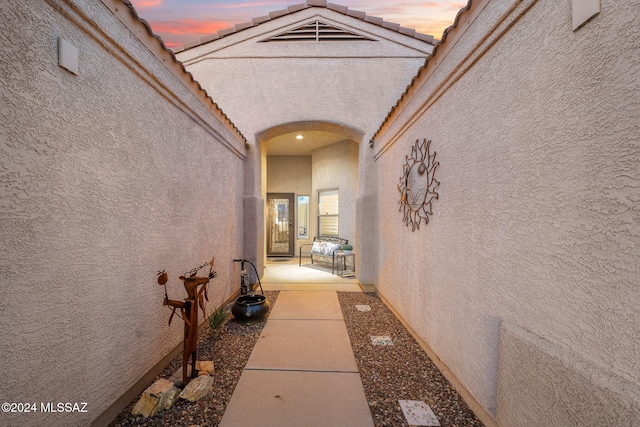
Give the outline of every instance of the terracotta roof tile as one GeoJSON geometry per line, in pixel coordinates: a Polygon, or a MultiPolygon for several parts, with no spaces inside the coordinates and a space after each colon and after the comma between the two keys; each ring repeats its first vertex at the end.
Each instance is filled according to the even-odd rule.
{"type": "Polygon", "coordinates": [[[360,11],[348,9],[346,14],[349,16],[362,20],[364,20],[366,16],[366,13],[362,11],[360,11]]]}
{"type": "Polygon", "coordinates": [[[270,12],[269,13],[270,18],[273,19],[289,14],[289,11],[285,9],[286,10],[282,10],[270,12]]]}
{"type": "Polygon", "coordinates": [[[400,28],[400,24],[389,22],[383,21],[382,24],[383,27],[394,31],[399,32],[400,28]]]}
{"type": "Polygon", "coordinates": [[[421,40],[431,44],[435,44],[435,40],[433,35],[422,34],[420,33],[415,33],[414,37],[421,40]]]}
{"type": "Polygon", "coordinates": [[[194,42],[185,44],[182,49],[175,50],[180,51],[192,48],[207,43],[204,40],[212,41],[263,23],[286,15],[291,14],[313,7],[323,7],[348,16],[389,29],[409,37],[412,37],[429,44],[434,45],[434,40],[433,36],[419,33],[412,29],[401,27],[400,24],[384,21],[383,18],[368,15],[364,12],[350,9],[348,7],[332,3],[329,3],[325,0],[307,0],[306,2],[292,5],[286,9],[270,12],[268,16],[253,18],[251,22],[236,25],[235,27],[221,30],[217,33],[217,37],[210,36],[201,38],[199,42],[194,42]]]}
{"type": "Polygon", "coordinates": [[[214,40],[218,39],[219,37],[217,33],[211,35],[203,37],[200,40],[202,44],[204,44],[214,40]]]}
{"type": "MultiPolygon", "coordinates": [[[[229,28],[218,31],[219,38],[221,38],[230,34],[237,32],[234,26],[233,28],[229,28]]],[[[185,46],[185,50],[187,49],[185,46]]],[[[191,47],[193,47],[192,45],[191,47]]]]}
{"type": "Polygon", "coordinates": [[[268,16],[263,16],[261,17],[257,17],[252,19],[252,21],[254,25],[258,25],[260,24],[268,21],[272,19],[268,16]]]}
{"type": "Polygon", "coordinates": [[[184,50],[185,49],[189,49],[190,48],[201,44],[201,40],[193,40],[195,41],[188,42],[183,45],[184,50]]]}
{"type": "Polygon", "coordinates": [[[327,3],[327,8],[333,10],[342,14],[347,14],[348,10],[349,9],[345,6],[343,6],[331,3],[327,3]]]}
{"type": "MultiPolygon", "coordinates": [[[[408,28],[402,27],[400,27],[398,31],[399,32],[405,35],[412,37],[414,37],[416,33],[416,31],[417,30],[408,28]]],[[[432,39],[433,41],[433,37],[432,35],[432,39]]]]}
{"type": "Polygon", "coordinates": [[[306,8],[306,4],[305,3],[302,3],[294,5],[288,7],[287,9],[289,12],[290,13],[294,13],[298,11],[302,10],[306,8]]]}
{"type": "Polygon", "coordinates": [[[246,23],[236,24],[234,28],[236,32],[239,31],[249,28],[254,26],[253,22],[244,22],[246,23]]]}
{"type": "Polygon", "coordinates": [[[181,69],[183,73],[197,88],[205,98],[209,100],[215,110],[219,112],[221,116],[243,141],[246,145],[247,141],[246,138],[218,105],[202,87],[200,83],[196,81],[191,73],[187,71],[182,62],[177,59],[173,50],[167,48],[163,40],[153,32],[148,22],[141,18],[138,14],[130,0],[120,0],[128,9],[132,17],[146,28],[148,35],[156,40],[162,50],[168,53],[171,57],[173,62],[181,69]]]}

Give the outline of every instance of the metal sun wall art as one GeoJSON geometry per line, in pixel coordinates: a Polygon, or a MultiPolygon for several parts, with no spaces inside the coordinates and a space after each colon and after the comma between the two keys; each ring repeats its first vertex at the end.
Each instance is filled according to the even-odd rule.
{"type": "Polygon", "coordinates": [[[420,228],[422,222],[429,223],[429,215],[433,215],[432,202],[440,197],[436,190],[440,183],[435,178],[435,173],[440,163],[435,160],[436,152],[430,153],[431,140],[424,139],[421,143],[418,138],[411,149],[411,155],[405,156],[405,163],[403,167],[403,174],[400,178],[400,182],[397,186],[400,196],[399,202],[400,206],[399,211],[403,212],[403,221],[407,227],[411,225],[413,231],[420,228]]]}

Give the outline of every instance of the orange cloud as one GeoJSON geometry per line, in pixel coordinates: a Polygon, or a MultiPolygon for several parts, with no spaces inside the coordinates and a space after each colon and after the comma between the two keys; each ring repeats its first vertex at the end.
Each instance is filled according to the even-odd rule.
{"type": "Polygon", "coordinates": [[[159,7],[163,5],[164,0],[136,0],[134,4],[134,7],[138,10],[143,10],[145,9],[159,7]]]}
{"type": "Polygon", "coordinates": [[[249,8],[260,8],[267,7],[271,5],[277,5],[281,6],[283,2],[280,0],[264,0],[266,1],[261,1],[246,3],[224,4],[217,6],[223,9],[228,9],[249,8]]]}
{"type": "Polygon", "coordinates": [[[212,34],[222,29],[233,27],[233,24],[226,22],[214,22],[190,20],[179,20],[177,21],[151,22],[151,25],[155,33],[161,33],[179,35],[183,34],[204,35],[212,34]]]}

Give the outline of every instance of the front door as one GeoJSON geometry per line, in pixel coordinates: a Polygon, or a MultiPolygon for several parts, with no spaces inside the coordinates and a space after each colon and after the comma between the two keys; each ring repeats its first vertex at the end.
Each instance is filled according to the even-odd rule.
{"type": "Polygon", "coordinates": [[[267,193],[268,216],[267,239],[267,256],[294,256],[295,243],[294,224],[294,193],[267,193]]]}

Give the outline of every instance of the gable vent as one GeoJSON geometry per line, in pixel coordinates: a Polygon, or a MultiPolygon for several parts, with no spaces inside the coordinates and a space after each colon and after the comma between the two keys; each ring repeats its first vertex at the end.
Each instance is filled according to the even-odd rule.
{"type": "Polygon", "coordinates": [[[283,33],[264,40],[264,42],[311,41],[328,41],[373,40],[364,36],[318,21],[314,21],[283,33]]]}

